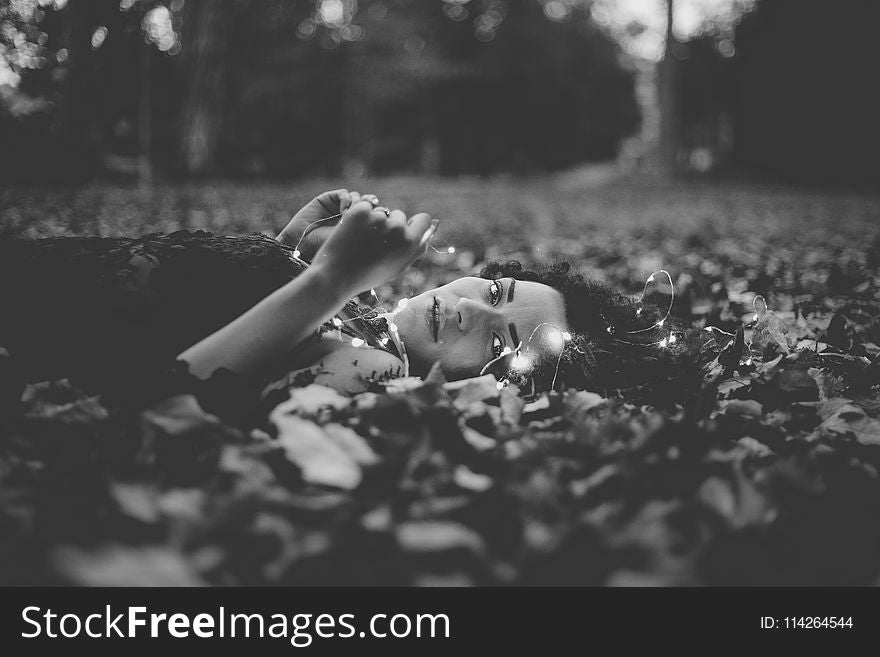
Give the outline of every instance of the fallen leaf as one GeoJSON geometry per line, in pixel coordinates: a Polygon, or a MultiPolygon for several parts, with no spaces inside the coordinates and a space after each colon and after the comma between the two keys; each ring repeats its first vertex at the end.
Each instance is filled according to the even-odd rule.
{"type": "Polygon", "coordinates": [[[402,377],[392,379],[382,384],[384,387],[387,393],[397,394],[404,393],[421,388],[425,385],[425,381],[418,377],[402,377]]]}
{"type": "Polygon", "coordinates": [[[108,411],[102,406],[97,397],[91,397],[59,405],[43,403],[36,404],[25,414],[28,417],[59,421],[68,424],[90,424],[104,420],[109,417],[108,411]]]}
{"type": "Polygon", "coordinates": [[[464,439],[473,447],[479,451],[485,451],[493,449],[498,445],[497,441],[494,439],[484,435],[465,424],[461,424],[460,427],[464,439]]]}
{"type": "Polygon", "coordinates": [[[465,408],[474,402],[496,397],[500,394],[497,386],[498,382],[493,375],[489,374],[479,377],[471,378],[460,381],[448,383],[443,386],[446,391],[454,394],[454,403],[457,408],[465,408]]]}
{"type": "Polygon", "coordinates": [[[761,418],[763,411],[763,407],[759,402],[752,400],[724,400],[719,402],[719,408],[723,414],[730,416],[748,417],[757,419],[761,418]]]}
{"type": "Polygon", "coordinates": [[[327,436],[352,457],[355,462],[363,466],[368,466],[376,464],[379,460],[379,458],[366,441],[366,440],[350,428],[336,423],[328,423],[322,427],[327,436]]]}
{"type": "Polygon", "coordinates": [[[734,391],[751,384],[751,378],[748,376],[737,375],[720,382],[718,386],[718,394],[722,399],[728,396],[734,391]]]}
{"type": "MultiPolygon", "coordinates": [[[[779,351],[785,354],[791,353],[786,335],[790,330],[785,323],[774,311],[768,310],[763,305],[764,311],[758,311],[758,318],[752,333],[751,344],[752,348],[757,349],[759,353],[765,354],[779,351]]],[[[761,304],[756,304],[757,308],[761,304]]]]}
{"type": "Polygon", "coordinates": [[[169,548],[160,546],[127,547],[115,545],[109,545],[93,550],[86,550],[74,547],[60,547],[52,553],[51,560],[56,570],[68,580],[79,585],[120,587],[193,586],[205,586],[204,582],[181,554],[169,548]]]}
{"type": "Polygon", "coordinates": [[[324,409],[342,410],[349,406],[351,399],[342,395],[334,389],[318,384],[311,384],[302,388],[290,388],[290,398],[274,409],[273,413],[297,413],[303,416],[310,417],[316,416],[324,409]]]}
{"type": "Polygon", "coordinates": [[[481,554],[485,552],[486,546],[481,536],[473,530],[459,523],[444,521],[415,521],[403,523],[397,526],[395,533],[398,543],[402,549],[412,552],[434,552],[462,548],[481,554]]]}
{"type": "Polygon", "coordinates": [[[817,430],[829,434],[843,434],[852,433],[856,438],[858,442],[864,445],[880,445],[880,421],[867,415],[863,409],[844,399],[833,399],[819,404],[819,416],[825,418],[817,430]]]}
{"type": "Polygon", "coordinates": [[[581,390],[567,395],[565,400],[569,415],[581,416],[590,412],[607,404],[609,400],[594,392],[581,390]]]}
{"type": "Polygon", "coordinates": [[[156,491],[143,484],[115,483],[110,486],[111,494],[117,503],[121,511],[127,515],[146,523],[155,522],[159,517],[156,491]]]}
{"type": "Polygon", "coordinates": [[[614,464],[606,464],[598,469],[585,479],[578,480],[570,482],[570,490],[575,497],[583,497],[596,488],[615,476],[620,472],[620,467],[614,464]]]}
{"type": "Polygon", "coordinates": [[[360,484],[362,477],[361,468],[353,457],[337,443],[332,440],[322,428],[313,422],[294,415],[278,412],[277,408],[272,414],[270,419],[278,430],[278,441],[289,460],[299,466],[304,480],[311,483],[337,487],[348,490],[354,489],[360,484]]]}
{"type": "Polygon", "coordinates": [[[165,400],[155,405],[143,412],[142,418],[145,423],[158,428],[165,434],[172,437],[179,436],[204,426],[220,426],[220,420],[215,416],[204,411],[194,395],[187,394],[173,397],[165,400]]]}
{"type": "Polygon", "coordinates": [[[157,507],[163,516],[177,520],[194,522],[203,517],[206,495],[203,490],[195,488],[181,488],[167,491],[160,495],[157,501],[157,507]]]}
{"type": "Polygon", "coordinates": [[[492,487],[493,481],[490,477],[484,474],[475,473],[464,465],[458,465],[454,471],[453,479],[458,486],[470,490],[480,492],[487,490],[492,487]]]}

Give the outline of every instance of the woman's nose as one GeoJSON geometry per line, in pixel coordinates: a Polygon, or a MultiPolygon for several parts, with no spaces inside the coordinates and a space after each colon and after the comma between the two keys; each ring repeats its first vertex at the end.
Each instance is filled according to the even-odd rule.
{"type": "Polygon", "coordinates": [[[477,302],[467,298],[461,298],[455,305],[454,310],[460,331],[466,333],[490,318],[493,310],[483,303],[477,302]]]}

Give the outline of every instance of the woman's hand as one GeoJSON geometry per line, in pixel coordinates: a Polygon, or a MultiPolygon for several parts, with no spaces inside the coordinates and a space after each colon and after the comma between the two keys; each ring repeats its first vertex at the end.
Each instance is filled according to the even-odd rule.
{"type": "Polygon", "coordinates": [[[374,209],[371,202],[359,201],[346,210],[337,226],[315,256],[314,264],[233,321],[180,354],[179,358],[189,364],[191,373],[206,379],[219,368],[224,367],[243,376],[247,380],[256,382],[271,373],[281,359],[313,332],[354,294],[375,287],[399,274],[413,260],[424,253],[437,225],[427,214],[417,214],[408,220],[403,212],[374,209]]]}
{"type": "Polygon", "coordinates": [[[411,263],[426,252],[429,240],[437,228],[438,222],[425,213],[416,214],[408,219],[402,211],[396,210],[390,213],[383,209],[374,209],[370,202],[360,201],[355,203],[345,212],[339,224],[314,257],[313,267],[321,269],[336,279],[345,291],[352,295],[376,287],[397,276],[411,263]]]}
{"type": "Polygon", "coordinates": [[[352,205],[362,200],[370,200],[375,206],[379,201],[374,195],[366,194],[362,197],[360,193],[342,188],[324,192],[313,199],[296,213],[285,228],[275,237],[278,241],[299,251],[298,257],[310,262],[315,254],[330,235],[340,220],[342,213],[352,205]]]}

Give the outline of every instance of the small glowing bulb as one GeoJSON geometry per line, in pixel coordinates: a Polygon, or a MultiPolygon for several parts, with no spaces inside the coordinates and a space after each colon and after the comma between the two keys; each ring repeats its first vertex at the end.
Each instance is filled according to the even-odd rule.
{"type": "Polygon", "coordinates": [[[338,317],[334,317],[332,321],[333,325],[338,328],[342,326],[344,324],[343,323],[338,317]]]}
{"type": "Polygon", "coordinates": [[[376,292],[374,288],[371,288],[370,293],[373,296],[378,298],[376,292]]]}
{"type": "Polygon", "coordinates": [[[390,323],[389,324],[389,329],[392,333],[396,333],[398,332],[398,328],[396,324],[392,322],[390,323]]]}
{"type": "Polygon", "coordinates": [[[745,364],[749,366],[752,365],[752,359],[750,356],[745,362],[745,364]]]}
{"type": "Polygon", "coordinates": [[[351,341],[352,346],[356,347],[360,347],[361,346],[365,343],[363,339],[358,338],[354,337],[351,341]]]}
{"type": "Polygon", "coordinates": [[[409,299],[407,298],[403,298],[398,301],[398,309],[402,310],[403,309],[407,306],[409,299]]]}
{"type": "Polygon", "coordinates": [[[753,321],[757,321],[759,317],[758,314],[759,313],[755,313],[753,317],[753,321]]]}
{"type": "Polygon", "coordinates": [[[511,361],[511,368],[518,370],[525,370],[529,368],[530,362],[528,358],[518,353],[511,361]]]}
{"type": "Polygon", "coordinates": [[[496,383],[496,389],[500,391],[501,390],[504,388],[504,382],[502,381],[500,381],[496,383]]]}
{"type": "Polygon", "coordinates": [[[381,343],[384,347],[389,342],[389,338],[385,337],[380,340],[381,343]]]}
{"type": "Polygon", "coordinates": [[[674,333],[669,335],[669,343],[672,344],[676,343],[677,339],[677,337],[674,333]]]}
{"type": "Polygon", "coordinates": [[[654,281],[654,274],[652,273],[648,278],[646,282],[649,283],[654,281]]]}
{"type": "Polygon", "coordinates": [[[667,345],[667,338],[663,338],[659,343],[659,345],[661,348],[665,348],[667,345]]]}
{"type": "Polygon", "coordinates": [[[293,252],[294,257],[299,258],[301,254],[301,251],[297,249],[296,248],[293,252]]]}
{"type": "Polygon", "coordinates": [[[454,246],[449,246],[447,249],[447,253],[452,254],[454,254],[456,250],[454,246]]]}
{"type": "Polygon", "coordinates": [[[504,355],[508,354],[512,352],[512,350],[509,346],[505,346],[502,351],[502,355],[504,355]]]}
{"type": "Polygon", "coordinates": [[[708,326],[704,328],[704,331],[710,332],[714,329],[710,326],[708,326]]]}
{"type": "Polygon", "coordinates": [[[636,316],[640,316],[642,313],[642,308],[638,308],[636,312],[636,316]]]}
{"type": "Polygon", "coordinates": [[[613,334],[613,330],[614,330],[612,326],[608,326],[607,325],[606,330],[609,335],[612,334],[613,334]]]}
{"type": "Polygon", "coordinates": [[[657,327],[661,327],[662,328],[665,322],[665,317],[662,321],[661,319],[657,324],[657,327]]]}
{"type": "Polygon", "coordinates": [[[565,341],[569,341],[572,340],[572,335],[568,332],[562,332],[562,336],[565,341]]]}

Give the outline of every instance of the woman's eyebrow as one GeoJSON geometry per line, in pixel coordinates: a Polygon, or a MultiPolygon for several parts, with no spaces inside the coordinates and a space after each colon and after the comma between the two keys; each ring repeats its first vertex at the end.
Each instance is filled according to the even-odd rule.
{"type": "Polygon", "coordinates": [[[511,278],[508,290],[507,303],[509,303],[513,300],[516,281],[515,279],[511,278]]]}

